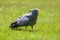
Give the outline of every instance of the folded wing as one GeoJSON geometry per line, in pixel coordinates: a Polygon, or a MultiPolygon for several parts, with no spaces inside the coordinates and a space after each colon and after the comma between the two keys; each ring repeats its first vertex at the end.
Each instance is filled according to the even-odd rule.
{"type": "Polygon", "coordinates": [[[17,20],[17,24],[22,25],[24,25],[28,23],[29,22],[29,18],[25,17],[27,16],[23,16],[21,17],[17,20]]]}

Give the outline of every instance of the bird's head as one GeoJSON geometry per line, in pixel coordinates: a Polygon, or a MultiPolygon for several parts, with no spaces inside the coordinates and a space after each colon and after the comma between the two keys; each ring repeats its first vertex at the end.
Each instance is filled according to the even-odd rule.
{"type": "Polygon", "coordinates": [[[38,14],[39,9],[37,8],[35,8],[28,11],[31,12],[35,14],[36,12],[38,14]]]}

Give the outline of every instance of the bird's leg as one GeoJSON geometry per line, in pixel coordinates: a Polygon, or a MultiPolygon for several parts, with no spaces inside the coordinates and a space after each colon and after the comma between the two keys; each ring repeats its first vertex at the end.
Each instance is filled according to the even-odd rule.
{"type": "Polygon", "coordinates": [[[31,26],[32,28],[33,31],[33,25],[31,26]]]}

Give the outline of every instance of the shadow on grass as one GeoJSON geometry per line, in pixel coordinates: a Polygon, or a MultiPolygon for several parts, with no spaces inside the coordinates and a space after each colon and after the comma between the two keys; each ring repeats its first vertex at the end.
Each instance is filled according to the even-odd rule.
{"type": "Polygon", "coordinates": [[[12,29],[18,31],[23,31],[34,32],[39,32],[41,30],[33,30],[35,29],[31,30],[21,29],[12,29]]]}
{"type": "Polygon", "coordinates": [[[40,29],[34,29],[36,30],[32,29],[34,30],[23,29],[19,28],[20,29],[10,29],[12,30],[19,31],[23,31],[34,32],[40,32],[40,29]]]}
{"type": "Polygon", "coordinates": [[[20,31],[24,31],[35,32],[33,30],[29,30],[23,29],[13,29],[12,30],[20,31]]]}
{"type": "Polygon", "coordinates": [[[33,32],[33,30],[29,30],[23,29],[15,29],[18,31],[26,31],[33,32]]]}

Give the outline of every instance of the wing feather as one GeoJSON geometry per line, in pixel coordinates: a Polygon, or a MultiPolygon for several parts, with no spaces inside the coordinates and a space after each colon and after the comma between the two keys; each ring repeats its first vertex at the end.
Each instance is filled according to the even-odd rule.
{"type": "Polygon", "coordinates": [[[20,17],[17,21],[17,24],[23,25],[29,22],[29,18],[28,18],[24,16],[20,17]]]}

